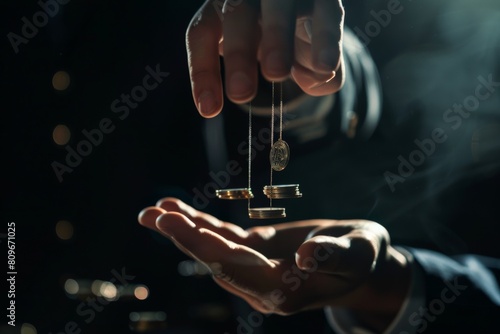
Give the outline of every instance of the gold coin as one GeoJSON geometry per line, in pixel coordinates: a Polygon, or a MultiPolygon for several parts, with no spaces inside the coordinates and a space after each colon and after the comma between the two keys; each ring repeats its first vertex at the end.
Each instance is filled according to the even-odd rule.
{"type": "Polygon", "coordinates": [[[280,139],[274,143],[271,148],[270,153],[270,161],[272,169],[276,171],[280,171],[284,170],[287,165],[289,161],[290,155],[290,149],[288,144],[280,139]]]}
{"type": "Polygon", "coordinates": [[[233,200],[246,199],[250,199],[254,197],[251,189],[249,188],[234,188],[232,189],[224,189],[216,190],[216,196],[220,199],[233,200]]]}
{"type": "Polygon", "coordinates": [[[297,198],[301,198],[302,194],[299,189],[299,184],[290,184],[288,185],[282,185],[264,186],[263,192],[268,198],[273,199],[297,198]]]}
{"type": "Polygon", "coordinates": [[[266,219],[285,218],[286,216],[285,208],[268,207],[265,207],[261,208],[251,208],[248,210],[249,218],[256,219],[266,219]]]}

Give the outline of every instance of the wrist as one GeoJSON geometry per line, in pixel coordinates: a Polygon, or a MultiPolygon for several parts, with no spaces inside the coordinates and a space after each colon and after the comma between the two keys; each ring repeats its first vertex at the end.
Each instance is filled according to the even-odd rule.
{"type": "Polygon", "coordinates": [[[411,268],[409,262],[406,257],[395,249],[389,246],[385,260],[379,263],[369,280],[356,292],[357,298],[355,303],[349,307],[349,312],[358,324],[366,328],[372,329],[376,332],[382,332],[388,328],[402,309],[411,286],[411,268]]]}

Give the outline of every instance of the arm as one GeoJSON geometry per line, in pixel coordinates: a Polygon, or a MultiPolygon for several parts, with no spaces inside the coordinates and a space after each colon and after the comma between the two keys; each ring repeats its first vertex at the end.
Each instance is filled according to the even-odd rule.
{"type": "Polygon", "coordinates": [[[424,278],[424,304],[412,312],[409,318],[403,320],[416,329],[416,333],[429,332],[440,332],[454,330],[461,332],[487,332],[496,327],[500,310],[500,290],[498,282],[500,275],[500,260],[488,257],[470,254],[450,257],[428,250],[407,248],[415,260],[415,264],[422,273],[424,278]]]}
{"type": "MultiPolygon", "coordinates": [[[[500,290],[498,284],[498,278],[500,274],[500,260],[492,258],[470,254],[451,257],[425,249],[407,248],[398,248],[407,258],[412,269],[411,286],[398,314],[384,332],[397,334],[404,333],[410,334],[421,333],[468,332],[488,332],[495,328],[498,315],[500,311],[500,290]]],[[[333,329],[339,333],[351,333],[359,329],[370,332],[370,327],[358,316],[349,309],[328,307],[324,310],[333,329]]]]}

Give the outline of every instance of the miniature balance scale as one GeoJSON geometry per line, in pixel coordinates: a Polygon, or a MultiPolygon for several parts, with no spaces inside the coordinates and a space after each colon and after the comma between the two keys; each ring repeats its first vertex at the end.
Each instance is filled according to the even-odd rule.
{"type": "Polygon", "coordinates": [[[280,102],[279,113],[280,111],[279,137],[277,141],[274,141],[274,129],[275,107],[274,103],[275,87],[274,81],[272,84],[272,103],[270,152],[269,156],[270,164],[270,184],[263,187],[263,192],[269,199],[269,207],[265,207],[251,208],[251,199],[254,198],[251,187],[252,180],[251,169],[251,163],[252,119],[252,108],[250,103],[249,108],[248,131],[249,140],[248,141],[248,150],[249,154],[248,161],[248,188],[243,188],[221,189],[216,191],[216,194],[219,199],[232,200],[248,200],[248,214],[250,219],[263,219],[286,218],[286,212],[284,207],[273,207],[273,199],[277,199],[298,198],[302,197],[298,184],[277,185],[273,185],[273,171],[279,172],[284,170],[288,164],[290,157],[290,148],[286,141],[283,140],[283,91],[281,82],[280,85],[280,102]]]}

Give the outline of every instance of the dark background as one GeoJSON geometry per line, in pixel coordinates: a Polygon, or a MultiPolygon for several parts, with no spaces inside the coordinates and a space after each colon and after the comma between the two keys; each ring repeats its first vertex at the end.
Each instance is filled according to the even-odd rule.
{"type": "MultiPolygon", "coordinates": [[[[202,1],[94,1],[71,0],[15,54],[6,35],[11,31],[21,35],[22,17],[30,18],[41,8],[34,2],[1,3],[1,72],[2,176],[1,180],[2,224],[15,221],[17,265],[16,299],[18,327],[28,322],[40,333],[61,333],[68,322],[74,321],[84,333],[130,333],[130,312],[165,312],[164,333],[237,333],[237,317],[252,314],[248,307],[217,287],[207,275],[181,277],[176,266],[187,258],[166,241],[137,224],[137,213],[163,196],[176,196],[190,202],[195,187],[203,188],[209,178],[203,131],[204,120],[199,116],[192,101],[187,71],[184,35],[188,23],[202,1]],[[79,280],[110,280],[121,268],[134,277],[132,284],[146,284],[150,293],[146,301],[122,298],[105,306],[90,323],[75,311],[82,300],[66,294],[63,286],[68,278],[79,280]],[[74,148],[85,138],[81,131],[95,129],[103,118],[110,118],[116,127],[59,183],[52,166],[54,161],[64,162],[67,151],[52,140],[53,127],[62,123],[72,131],[68,145],[74,148]],[[157,67],[170,75],[121,121],[111,109],[111,102],[141,83],[147,67],[157,67]],[[67,90],[55,91],[51,79],[60,69],[68,72],[72,82],[67,90]],[[61,240],[56,233],[56,223],[62,220],[69,221],[75,232],[69,240],[61,240]]],[[[332,168],[326,165],[304,181],[304,190],[325,183],[333,193],[312,200],[330,209],[321,211],[305,200],[290,210],[293,218],[366,218],[379,221],[389,229],[395,243],[430,247],[448,253],[471,252],[497,256],[498,190],[498,95],[481,106],[482,117],[474,115],[464,127],[453,133],[442,151],[435,154],[420,171],[391,194],[382,176],[385,169],[397,170],[398,155],[411,153],[413,139],[429,135],[447,108],[474,92],[477,76],[498,73],[498,5],[491,1],[479,1],[473,16],[465,2],[434,4],[430,1],[404,2],[405,10],[368,45],[380,70],[386,96],[383,122],[370,143],[336,140],[334,145],[317,144],[320,157],[333,156],[332,168]],[[472,148],[472,137],[486,127],[489,131],[478,160],[472,148]],[[452,19],[466,14],[468,24],[457,26],[452,19]],[[480,44],[479,52],[469,51],[480,44]],[[490,21],[489,29],[482,29],[490,21]]],[[[271,316],[254,332],[328,333],[321,310],[288,317],[271,316]]],[[[346,3],[347,25],[365,27],[371,8],[386,8],[386,2],[346,3]]],[[[300,148],[296,164],[289,174],[297,176],[318,157],[300,148]]],[[[211,202],[205,210],[225,216],[223,205],[211,202]]],[[[10,327],[0,327],[7,334],[10,327]]],[[[256,224],[245,220],[242,225],[256,224]]]]}

